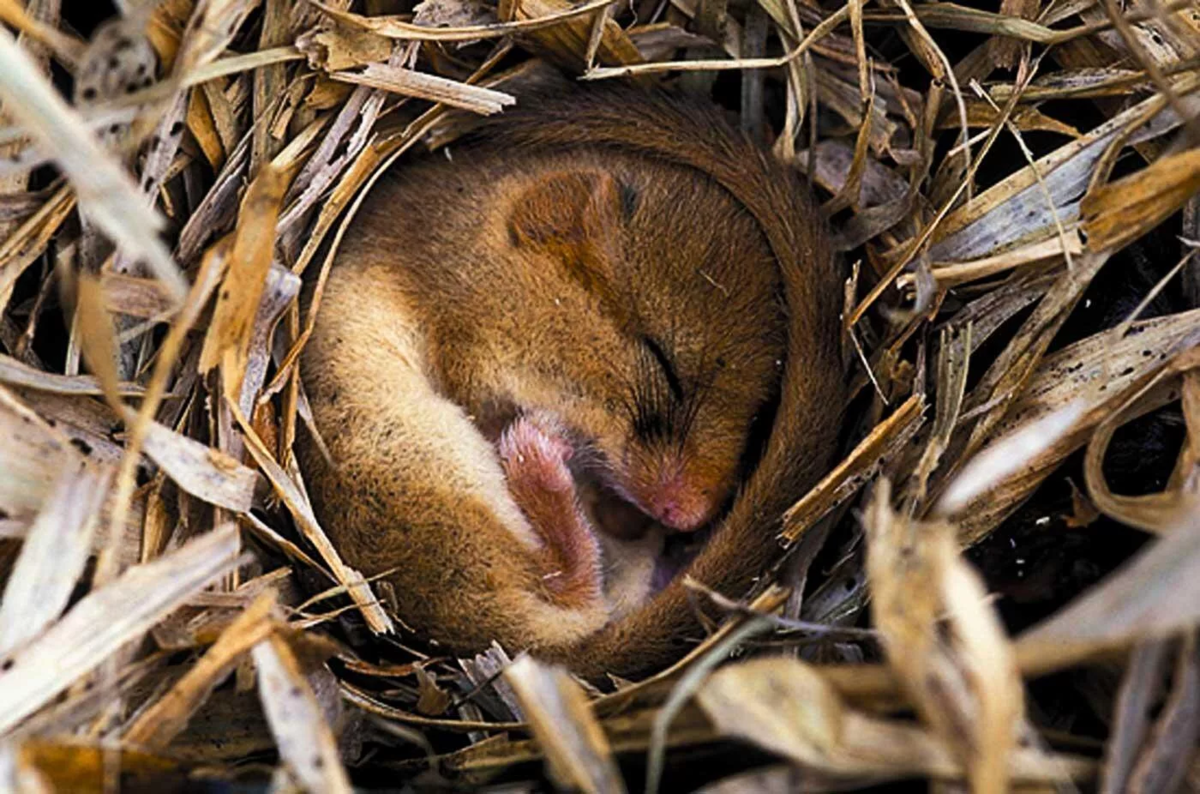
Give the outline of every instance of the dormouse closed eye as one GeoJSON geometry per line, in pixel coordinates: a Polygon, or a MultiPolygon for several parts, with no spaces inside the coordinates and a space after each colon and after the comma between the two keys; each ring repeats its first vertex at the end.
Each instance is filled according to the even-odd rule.
{"type": "Polygon", "coordinates": [[[618,185],[621,208],[621,215],[626,222],[632,220],[637,210],[640,203],[640,196],[637,188],[623,181],[618,181],[618,185]]]}
{"type": "Polygon", "coordinates": [[[659,343],[651,337],[646,335],[641,335],[639,340],[654,358],[667,381],[668,386],[673,397],[679,402],[683,401],[683,391],[680,379],[670,358],[659,343]]]}

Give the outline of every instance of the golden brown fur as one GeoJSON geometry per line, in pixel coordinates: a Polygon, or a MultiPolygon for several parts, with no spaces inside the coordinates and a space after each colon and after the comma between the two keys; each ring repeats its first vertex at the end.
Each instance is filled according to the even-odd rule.
{"type": "Polygon", "coordinates": [[[504,120],[484,133],[482,144],[453,151],[453,165],[436,159],[403,167],[374,189],[339,254],[302,367],[314,414],[338,468],[331,471],[305,442],[300,449],[318,514],[347,561],[371,574],[387,571],[405,623],[456,651],[478,650],[492,640],[567,660],[580,673],[634,675],[668,661],[697,630],[679,582],[612,624],[593,577],[595,544],[574,528],[583,521],[569,484],[559,482],[567,457],[588,456],[614,487],[664,522],[687,531],[715,517],[738,488],[754,423],[775,414],[766,451],[689,573],[736,596],[766,564],[780,513],[822,473],[834,448],[843,392],[838,347],[838,279],[816,213],[798,180],[705,109],[624,88],[582,95],[504,120]],[[520,436],[484,437],[506,424],[520,436]]]}

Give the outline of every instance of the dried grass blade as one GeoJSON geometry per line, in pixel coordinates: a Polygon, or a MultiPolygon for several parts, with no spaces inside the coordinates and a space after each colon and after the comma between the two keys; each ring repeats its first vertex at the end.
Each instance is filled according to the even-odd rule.
{"type": "MultiPolygon", "coordinates": [[[[45,372],[33,368],[7,355],[0,354],[0,382],[13,387],[58,394],[86,396],[102,395],[103,391],[97,379],[91,376],[69,376],[45,372]]],[[[117,393],[122,396],[141,396],[145,389],[139,384],[123,382],[117,386],[117,393]]]]}
{"type": "Polygon", "coordinates": [[[998,254],[963,262],[935,262],[931,268],[931,273],[937,281],[939,288],[945,288],[987,277],[1027,264],[1061,260],[1065,255],[1077,256],[1083,252],[1082,240],[1075,228],[1067,231],[1065,249],[1062,237],[1056,235],[1052,238],[1006,250],[998,254]]]}
{"type": "MultiPolygon", "coordinates": [[[[1187,515],[1200,511],[1200,495],[1182,483],[1161,492],[1132,497],[1113,493],[1108,486],[1103,469],[1103,462],[1114,433],[1126,420],[1128,412],[1135,415],[1156,407],[1175,395],[1175,378],[1169,368],[1131,395],[1097,426],[1088,446],[1084,464],[1085,477],[1089,496],[1094,504],[1104,513],[1128,525],[1150,532],[1161,533],[1168,532],[1183,523],[1187,515]]],[[[1179,359],[1196,361],[1197,356],[1184,353],[1179,359]]]]}
{"type": "MultiPolygon", "coordinates": [[[[995,37],[987,43],[994,63],[998,66],[1005,69],[1011,69],[1017,64],[1022,50],[1021,43],[1006,37],[995,37]]],[[[999,14],[1021,20],[1032,20],[1038,18],[1039,0],[1002,0],[999,14]]]]}
{"type": "Polygon", "coordinates": [[[186,282],[157,233],[162,229],[162,218],[148,207],[129,174],[103,149],[82,119],[67,104],[7,31],[0,29],[0,96],[8,113],[36,140],[39,147],[53,158],[66,174],[75,190],[81,210],[130,255],[145,262],[163,282],[165,288],[174,299],[181,300],[186,292],[186,282]]]}
{"type": "Polygon", "coordinates": [[[160,698],[149,708],[142,712],[122,736],[122,742],[152,749],[164,749],[186,726],[188,721],[207,699],[212,690],[253,647],[265,639],[275,630],[274,613],[276,606],[276,598],[274,589],[267,589],[254,600],[225,630],[209,650],[160,698]]]}
{"type": "Polygon", "coordinates": [[[151,421],[146,424],[143,442],[144,452],[181,488],[189,494],[208,503],[239,513],[249,512],[255,489],[260,480],[258,474],[227,454],[151,421]]]}
{"type": "Polygon", "coordinates": [[[220,290],[212,322],[206,335],[199,366],[203,373],[221,363],[224,394],[232,401],[237,401],[248,361],[250,340],[259,303],[271,264],[281,201],[290,181],[288,173],[266,162],[248,188],[242,204],[229,258],[229,267],[220,290]]]}
{"type": "Polygon", "coordinates": [[[936,690],[954,682],[953,663],[941,642],[937,625],[942,606],[936,585],[940,581],[938,546],[947,544],[948,526],[941,524],[927,527],[910,522],[894,512],[890,504],[890,483],[882,479],[876,485],[864,518],[868,547],[866,571],[871,590],[873,623],[882,636],[889,663],[920,712],[954,748],[960,742],[949,735],[953,726],[938,700],[936,690]]]}
{"type": "Polygon", "coordinates": [[[129,642],[139,638],[160,619],[237,563],[240,543],[237,531],[231,524],[194,539],[176,551],[150,563],[129,568],[121,576],[82,599],[65,616],[36,639],[0,659],[0,734],[8,731],[129,642]]]}
{"type": "MultiPolygon", "coordinates": [[[[157,357],[141,404],[136,411],[123,405],[116,396],[112,386],[106,386],[106,395],[110,404],[127,425],[127,436],[123,458],[117,474],[116,488],[110,520],[112,538],[121,538],[136,485],[136,474],[144,442],[166,390],[166,384],[189,331],[206,303],[223,260],[215,250],[201,264],[195,280],[181,303],[180,310],[157,351],[157,357]]],[[[103,293],[98,281],[89,287],[89,279],[80,279],[80,312],[86,320],[88,308],[94,313],[102,313],[103,293]]],[[[114,548],[101,555],[97,567],[96,584],[103,586],[119,567],[120,561],[114,548]]],[[[93,334],[111,333],[111,322],[92,320],[93,334]]],[[[82,343],[96,345],[94,339],[90,343],[85,332],[82,343]]]]}
{"type": "Polygon", "coordinates": [[[596,67],[587,72],[579,79],[594,80],[658,73],[676,70],[685,71],[716,71],[777,68],[792,63],[808,52],[812,46],[831,33],[836,27],[849,20],[849,6],[846,5],[821,22],[801,41],[785,55],[772,58],[749,58],[726,60],[704,60],[643,63],[612,67],[596,67]]]}
{"type": "MultiPolygon", "coordinates": [[[[951,213],[939,224],[929,254],[936,261],[965,260],[992,255],[1001,245],[1033,238],[1036,233],[1047,234],[1053,227],[1049,206],[1055,206],[1063,223],[1071,219],[1076,206],[1073,201],[1083,193],[1096,166],[1107,147],[1132,125],[1139,125],[1130,134],[1130,143],[1159,135],[1179,124],[1162,113],[1162,104],[1151,98],[1124,111],[1094,129],[1012,174],[951,213]],[[1048,204],[1037,174],[1051,196],[1048,204]]],[[[1180,92],[1200,87],[1200,75],[1189,77],[1187,86],[1180,86],[1180,92]]]]}
{"type": "Polygon", "coordinates": [[[971,349],[972,327],[969,323],[962,327],[944,328],[940,336],[939,349],[936,375],[938,386],[935,420],[930,436],[916,469],[911,486],[913,497],[919,502],[924,500],[929,477],[938,466],[946,449],[959,418],[966,387],[971,349]]]}
{"type": "Polygon", "coordinates": [[[515,691],[530,727],[545,754],[551,775],[559,787],[589,792],[605,792],[616,794],[626,791],[607,739],[591,711],[586,694],[563,669],[540,664],[526,655],[514,661],[503,674],[515,691]]]}
{"type": "Polygon", "coordinates": [[[1197,652],[1197,637],[1194,629],[1185,635],[1180,645],[1171,693],[1154,727],[1151,741],[1131,774],[1127,790],[1133,794],[1151,794],[1181,790],[1194,760],[1196,743],[1200,736],[1200,659],[1197,652]]]}
{"type": "Polygon", "coordinates": [[[1148,232],[1181,207],[1200,190],[1200,148],[1162,157],[1136,173],[1103,186],[1085,196],[1081,205],[1083,226],[1091,250],[1118,249],[1148,232]]]}
{"type": "Polygon", "coordinates": [[[1106,746],[1106,760],[1100,787],[1101,794],[1118,794],[1126,790],[1127,781],[1144,739],[1149,732],[1151,709],[1159,694],[1163,670],[1168,659],[1169,642],[1165,640],[1154,640],[1137,645],[1132,653],[1117,699],[1114,730],[1106,746]]]}
{"type": "Polygon", "coordinates": [[[787,602],[790,592],[788,588],[772,585],[759,594],[744,610],[742,615],[734,615],[681,659],[670,667],[650,677],[593,700],[593,707],[598,715],[614,715],[626,709],[642,694],[669,683],[672,691],[676,691],[677,681],[695,666],[706,663],[710,666],[721,659],[712,656],[715,651],[722,648],[730,651],[737,646],[739,632],[743,632],[750,626],[745,615],[757,615],[777,612],[787,602]]]}
{"type": "Polygon", "coordinates": [[[80,273],[77,282],[77,298],[75,320],[83,356],[89,368],[97,377],[106,399],[116,412],[120,412],[124,406],[119,394],[118,347],[111,318],[104,307],[103,290],[97,277],[87,273],[80,273]]]}
{"type": "Polygon", "coordinates": [[[0,446],[0,508],[13,519],[30,519],[42,508],[62,470],[78,470],[83,464],[83,456],[70,444],[67,436],[49,424],[7,390],[0,386],[0,437],[6,440],[0,446]]]}
{"type": "MultiPolygon", "coordinates": [[[[141,170],[143,190],[149,198],[158,194],[175,163],[184,127],[182,122],[189,107],[187,87],[195,75],[206,76],[202,70],[230,45],[248,14],[259,4],[259,0],[206,0],[177,10],[181,17],[188,16],[188,23],[182,35],[176,39],[172,32],[170,44],[162,49],[163,65],[170,63],[170,79],[162,83],[162,88],[153,85],[149,90],[163,97],[157,127],[151,139],[153,144],[143,161],[141,170]]],[[[152,24],[147,32],[148,39],[164,30],[152,24]]],[[[203,101],[204,91],[193,93],[197,102],[203,101]]]]}
{"type": "Polygon", "coordinates": [[[458,662],[474,689],[489,689],[500,700],[502,705],[507,708],[507,712],[501,715],[495,714],[491,716],[501,716],[505,719],[524,720],[525,717],[513,687],[501,676],[513,661],[499,643],[493,642],[487,649],[471,658],[459,657],[458,662]]]}
{"type": "MultiPolygon", "coordinates": [[[[1062,33],[1029,20],[946,2],[929,2],[914,7],[915,14],[924,24],[936,29],[946,29],[986,34],[1043,44],[1055,43],[1062,33]]],[[[865,19],[870,22],[900,22],[904,20],[903,15],[891,12],[864,14],[865,19]]]]}
{"type": "Polygon", "coordinates": [[[0,19],[25,35],[50,48],[63,63],[72,67],[77,66],[86,45],[78,39],[68,35],[32,16],[15,0],[0,0],[0,19]]]}
{"type": "Polygon", "coordinates": [[[259,5],[259,0],[201,0],[196,6],[196,11],[189,20],[187,27],[181,40],[182,44],[174,62],[172,71],[174,76],[185,76],[215,59],[230,45],[238,32],[246,15],[259,5]]]}
{"type": "MultiPolygon", "coordinates": [[[[769,628],[771,623],[748,609],[749,617],[739,616],[725,625],[718,640],[715,635],[710,636],[709,645],[679,677],[673,684],[665,701],[653,714],[649,739],[646,747],[647,763],[645,794],[658,794],[663,775],[669,732],[677,718],[710,674],[745,641],[769,628]]],[[[787,593],[787,589],[772,585],[772,589],[787,593]]]]}
{"type": "Polygon", "coordinates": [[[728,666],[712,674],[697,693],[697,702],[721,734],[742,738],[810,768],[837,773],[878,773],[869,760],[863,759],[860,767],[838,752],[845,731],[843,702],[836,692],[815,669],[797,659],[781,658],[763,658],[728,666]]]}
{"type": "Polygon", "coordinates": [[[9,577],[0,600],[0,655],[9,653],[37,635],[56,620],[66,606],[91,552],[93,536],[112,477],[112,468],[85,465],[63,467],[53,488],[27,534],[16,564],[9,577]]]}
{"type": "Polygon", "coordinates": [[[924,407],[924,398],[920,395],[913,395],[867,435],[845,459],[784,514],[780,540],[790,544],[795,542],[809,526],[864,485],[878,471],[883,458],[903,446],[919,428],[924,407]]]}
{"type": "Polygon", "coordinates": [[[1081,397],[1028,424],[973,456],[955,477],[936,504],[933,514],[947,516],[962,515],[972,502],[996,490],[1001,483],[1028,468],[1030,463],[1054,448],[1061,438],[1067,438],[1085,412],[1086,402],[1081,397]]]}
{"type": "Polygon", "coordinates": [[[141,318],[159,318],[165,316],[172,309],[172,304],[168,296],[164,294],[159,283],[155,280],[114,273],[105,273],[100,277],[104,293],[104,306],[108,312],[141,318]]]}
{"type": "Polygon", "coordinates": [[[183,87],[192,87],[224,77],[247,71],[254,71],[266,67],[304,59],[304,55],[295,46],[285,45],[222,58],[193,69],[184,78],[182,83],[183,87]]]}
{"type": "Polygon", "coordinates": [[[277,463],[235,403],[229,402],[229,407],[245,435],[246,446],[294,518],[301,532],[317,550],[337,580],[346,590],[360,610],[372,631],[378,634],[394,632],[394,624],[372,592],[370,586],[360,572],[346,565],[318,522],[307,499],[284,469],[277,463]]]}
{"type": "Polygon", "coordinates": [[[977,708],[973,733],[972,757],[968,770],[973,792],[999,794],[1009,789],[1009,760],[1016,747],[1019,727],[1024,719],[1024,692],[1012,647],[996,612],[990,607],[987,592],[981,579],[957,553],[951,544],[940,547],[944,558],[941,564],[941,597],[960,642],[958,650],[967,679],[973,684],[977,708]]]}
{"type": "MultiPolygon", "coordinates": [[[[964,778],[966,771],[936,738],[909,723],[885,720],[866,715],[846,706],[820,670],[796,658],[758,658],[723,668],[708,678],[696,699],[720,733],[746,740],[792,761],[805,770],[814,770],[868,783],[922,774],[939,779],[964,778]]],[[[1091,760],[1021,748],[1009,756],[1007,772],[1015,782],[1062,783],[1069,780],[1086,780],[1094,773],[1095,765],[1091,760]]]]}
{"type": "Polygon", "coordinates": [[[0,244],[0,309],[8,305],[16,281],[46,248],[51,238],[55,235],[76,205],[75,196],[69,185],[63,185],[32,214],[13,230],[0,244]]]}
{"type": "Polygon", "coordinates": [[[346,71],[330,73],[331,78],[344,82],[371,87],[464,109],[484,115],[489,115],[499,112],[505,107],[516,103],[516,97],[506,93],[386,63],[370,63],[361,71],[346,71]]]}
{"type": "Polygon", "coordinates": [[[277,633],[254,647],[252,654],[258,670],[259,695],[281,758],[300,784],[309,791],[351,794],[352,790],[333,735],[311,686],[304,676],[294,653],[282,637],[277,633]]]}
{"type": "Polygon", "coordinates": [[[534,18],[494,24],[435,28],[405,22],[396,17],[382,16],[364,16],[340,10],[314,0],[313,4],[332,17],[348,24],[368,30],[382,36],[413,41],[471,41],[488,38],[494,38],[551,27],[564,21],[587,15],[613,4],[614,0],[592,0],[577,7],[534,18]]]}
{"type": "MultiPolygon", "coordinates": [[[[967,410],[979,411],[980,415],[968,434],[955,435],[956,455],[960,461],[969,460],[980,448],[984,440],[993,434],[1008,413],[1018,396],[1022,394],[1055,335],[1065,322],[1070,310],[1107,259],[1107,254],[1088,254],[1080,258],[1075,268],[1066,270],[1042,299],[1009,343],[991,364],[971,394],[967,410]]],[[[944,473],[951,477],[956,471],[948,470],[944,473]]]]}
{"type": "Polygon", "coordinates": [[[495,722],[432,718],[408,713],[385,704],[375,699],[369,693],[343,681],[341,688],[343,697],[350,703],[371,713],[405,724],[460,733],[479,731],[512,731],[527,730],[527,725],[519,722],[495,722]]]}
{"type": "Polygon", "coordinates": [[[920,714],[968,772],[974,791],[995,794],[1007,790],[1010,758],[1015,747],[1018,720],[1023,716],[1023,695],[1013,656],[997,617],[987,608],[984,586],[959,557],[954,527],[947,523],[912,523],[891,510],[889,481],[879,481],[865,519],[868,540],[867,573],[872,592],[872,616],[883,637],[888,660],[920,714]],[[947,610],[952,631],[943,633],[940,617],[947,610]]]}
{"type": "MultiPolygon", "coordinates": [[[[277,262],[273,262],[268,272],[263,293],[253,325],[245,374],[243,379],[239,405],[246,414],[252,415],[257,401],[261,403],[269,399],[271,395],[262,392],[272,358],[274,334],[285,311],[292,310],[298,315],[299,310],[296,299],[303,286],[302,278],[277,262]]],[[[289,443],[281,449],[291,448],[289,443]]]]}

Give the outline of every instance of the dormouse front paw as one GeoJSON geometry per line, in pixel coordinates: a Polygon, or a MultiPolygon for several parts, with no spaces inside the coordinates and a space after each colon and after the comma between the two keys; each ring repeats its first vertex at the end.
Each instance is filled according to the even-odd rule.
{"type": "Polygon", "coordinates": [[[530,491],[545,490],[557,493],[569,491],[574,499],[574,481],[567,465],[574,451],[562,431],[547,419],[525,415],[513,421],[502,433],[497,446],[513,496],[521,504],[523,496],[534,496],[530,491]]]}
{"type": "Polygon", "coordinates": [[[565,606],[583,605],[601,597],[602,583],[598,542],[577,498],[574,480],[567,464],[574,450],[565,437],[551,422],[526,415],[515,420],[502,434],[498,444],[498,450],[513,499],[546,544],[543,555],[543,582],[550,599],[565,606]]]}

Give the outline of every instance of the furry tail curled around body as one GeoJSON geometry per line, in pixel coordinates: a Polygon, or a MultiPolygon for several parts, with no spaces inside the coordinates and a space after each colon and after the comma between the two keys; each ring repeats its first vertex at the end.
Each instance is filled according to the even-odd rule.
{"type": "MultiPolygon", "coordinates": [[[[797,173],[730,127],[714,110],[661,94],[591,89],[579,92],[561,103],[549,102],[536,107],[537,124],[522,124],[519,111],[486,131],[489,139],[500,138],[513,145],[531,148],[606,147],[645,155],[695,169],[721,185],[759,223],[780,268],[788,314],[787,360],[783,369],[781,395],[765,451],[732,506],[688,571],[695,580],[734,597],[742,595],[778,552],[776,537],[783,513],[824,474],[836,448],[845,389],[840,340],[841,280],[827,233],[806,186],[797,173]]],[[[573,646],[543,649],[539,655],[564,661],[578,674],[595,679],[608,673],[631,678],[659,669],[682,655],[701,631],[680,578],[640,608],[573,646]]]]}

